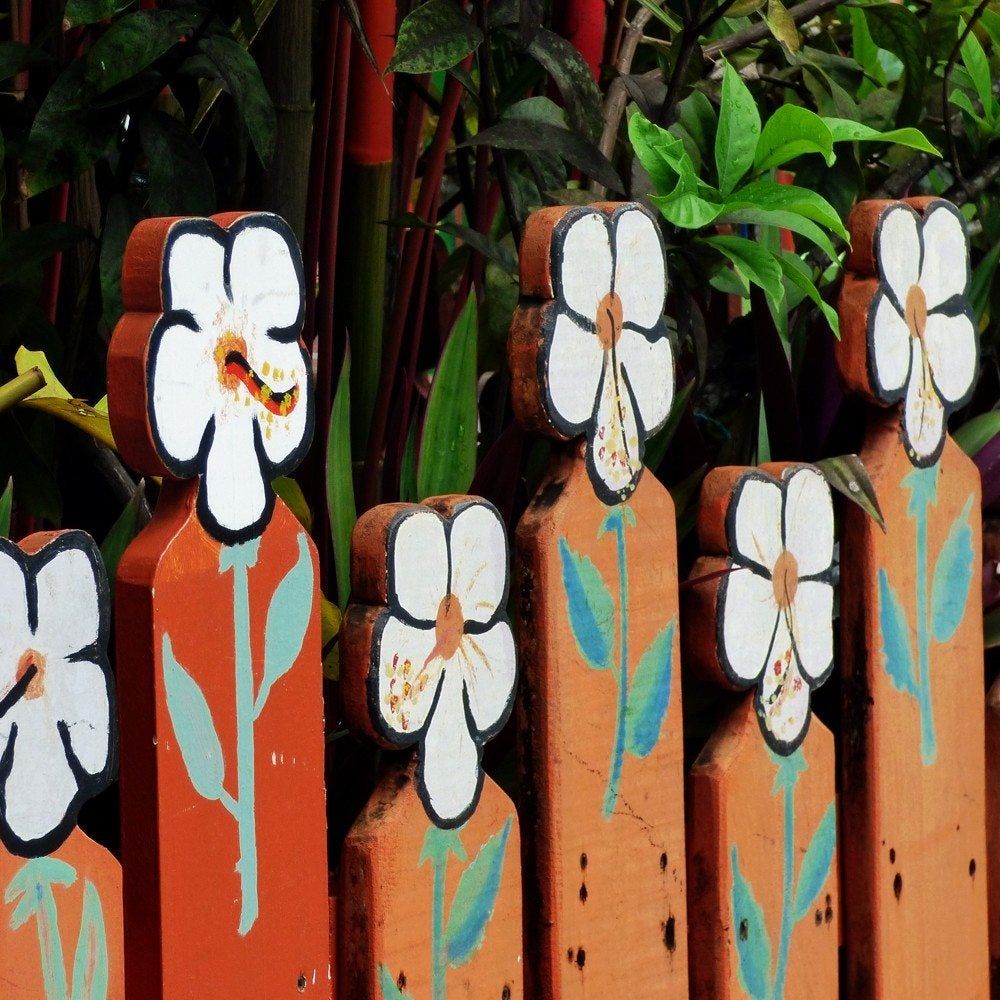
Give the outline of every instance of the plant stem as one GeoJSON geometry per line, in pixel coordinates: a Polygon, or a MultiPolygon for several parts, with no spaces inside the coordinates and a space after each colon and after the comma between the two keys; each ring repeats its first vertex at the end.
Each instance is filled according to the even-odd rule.
{"type": "Polygon", "coordinates": [[[789,782],[784,789],[784,858],[783,881],[782,912],[778,954],[772,1000],[783,1000],[789,955],[792,927],[792,909],[794,893],[794,782],[789,782]]]}
{"type": "Polygon", "coordinates": [[[928,625],[927,532],[928,503],[924,502],[917,516],[916,535],[917,582],[917,628],[919,675],[918,699],[921,719],[921,755],[924,765],[934,764],[937,754],[937,748],[930,689],[930,637],[928,625]]]}
{"type": "Polygon", "coordinates": [[[447,861],[447,854],[434,857],[434,875],[432,909],[432,992],[433,1000],[446,1000],[446,961],[444,935],[444,910],[445,880],[447,861]]]}
{"type": "Polygon", "coordinates": [[[0,386],[0,411],[10,408],[44,387],[46,383],[44,375],[36,366],[0,386]]]}
{"type": "Polygon", "coordinates": [[[626,713],[628,702],[629,661],[628,644],[629,625],[628,606],[628,571],[626,559],[625,532],[625,522],[619,506],[614,524],[617,546],[617,555],[619,582],[620,624],[620,648],[618,680],[618,697],[615,740],[608,783],[603,804],[603,816],[609,819],[615,807],[618,797],[625,746],[626,728],[626,713]]]}

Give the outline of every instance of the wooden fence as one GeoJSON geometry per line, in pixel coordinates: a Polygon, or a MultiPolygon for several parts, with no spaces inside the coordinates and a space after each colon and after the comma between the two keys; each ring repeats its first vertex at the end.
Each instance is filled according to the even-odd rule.
{"type": "Polygon", "coordinates": [[[635,203],[544,209],[527,220],[509,355],[515,412],[526,428],[562,441],[513,537],[488,501],[464,495],[376,506],[357,521],[352,549],[352,600],[341,630],[341,696],[350,727],[390,752],[374,793],[345,839],[336,876],[328,876],[317,551],[270,483],[302,461],[317,417],[309,359],[299,339],[305,295],[299,251],[286,224],[267,213],[145,221],[132,233],[122,266],[125,309],[108,354],[110,414],[118,448],[130,466],[164,480],[154,518],[122,557],[114,590],[116,672],[110,672],[111,598],[99,551],[84,532],[58,531],[0,544],[0,996],[26,999],[338,997],[347,1000],[666,998],[987,998],[1000,958],[1000,693],[983,691],[980,482],[974,466],[947,436],[947,417],[971,396],[978,363],[964,220],[942,199],[861,203],[853,212],[837,357],[844,383],[871,406],[863,454],[885,516],[884,529],[851,503],[839,504],[820,470],[803,462],[713,469],[703,483],[697,526],[701,554],[683,587],[678,580],[674,503],[643,463],[645,442],[667,422],[674,399],[673,348],[663,316],[668,281],[657,222],[635,203]],[[685,769],[681,676],[731,691],[728,713],[685,769]],[[120,776],[121,862],[76,827],[80,805],[120,776]],[[516,718],[521,794],[516,806],[482,768],[483,746],[516,718]],[[843,696],[836,736],[811,711],[811,694],[839,669],[843,696]]]}

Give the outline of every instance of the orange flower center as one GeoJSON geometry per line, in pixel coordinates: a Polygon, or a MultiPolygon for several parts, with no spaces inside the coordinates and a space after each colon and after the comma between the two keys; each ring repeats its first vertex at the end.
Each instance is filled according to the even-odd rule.
{"type": "Polygon", "coordinates": [[[464,633],[465,619],[461,603],[455,595],[450,593],[442,599],[437,613],[435,626],[436,632],[435,645],[427,659],[428,663],[438,657],[447,661],[454,655],[460,644],[464,633]]]}
{"type": "Polygon", "coordinates": [[[220,384],[234,394],[242,383],[238,373],[232,369],[229,363],[232,354],[238,354],[245,358],[247,354],[247,347],[245,339],[231,331],[227,331],[219,338],[214,351],[214,359],[218,367],[220,384]]]}
{"type": "Polygon", "coordinates": [[[905,321],[909,329],[911,336],[922,340],[927,321],[928,308],[925,293],[919,285],[915,284],[908,289],[905,304],[905,321]]]}
{"type": "Polygon", "coordinates": [[[623,312],[622,301],[616,293],[610,292],[603,297],[598,305],[596,320],[597,336],[604,350],[610,350],[612,346],[617,344],[622,332],[623,312]]]}
{"type": "Polygon", "coordinates": [[[25,690],[23,697],[28,700],[38,699],[44,692],[44,678],[46,661],[44,655],[33,649],[27,649],[19,659],[15,676],[15,683],[20,683],[30,671],[32,675],[25,690]]]}
{"type": "Polygon", "coordinates": [[[793,555],[787,550],[782,550],[776,561],[772,576],[773,591],[776,602],[781,609],[787,609],[793,602],[799,581],[797,561],[793,555]]]}

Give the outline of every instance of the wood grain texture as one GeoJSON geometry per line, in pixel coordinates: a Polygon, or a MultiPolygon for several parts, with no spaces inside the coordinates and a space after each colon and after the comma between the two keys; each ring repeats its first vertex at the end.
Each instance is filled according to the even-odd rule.
{"type": "Polygon", "coordinates": [[[340,868],[339,961],[340,996],[354,1000],[431,1000],[446,996],[454,1000],[520,1000],[522,996],[522,927],[519,832],[514,805],[488,776],[476,810],[461,828],[443,831],[429,820],[415,786],[415,761],[388,769],[345,841],[340,868]]]}
{"type": "Polygon", "coordinates": [[[222,546],[205,532],[195,512],[198,483],[166,481],[153,520],[125,552],[119,568],[116,594],[118,618],[118,677],[122,743],[121,798],[126,928],[126,982],[129,996],[166,997],[270,998],[331,995],[329,908],[327,885],[323,715],[316,552],[298,522],[280,500],[262,537],[240,546],[222,546]]]}
{"type": "Polygon", "coordinates": [[[675,516],[671,497],[649,472],[643,476],[629,503],[608,508],[594,496],[580,444],[545,479],[517,528],[515,575],[523,676],[519,710],[525,855],[526,968],[529,996],[542,1000],[594,997],[686,997],[688,948],[686,924],[681,705],[678,657],[675,516]],[[628,678],[624,694],[618,678],[628,678]]]}
{"type": "Polygon", "coordinates": [[[809,878],[816,869],[805,859],[817,856],[821,840],[825,847],[831,826],[835,828],[835,770],[833,734],[815,718],[798,753],[805,765],[792,788],[792,883],[806,887],[785,899],[783,838],[789,819],[780,758],[769,752],[758,731],[752,696],[744,696],[716,730],[692,767],[688,781],[688,869],[690,938],[692,999],[707,1000],[772,995],[744,989],[748,976],[741,968],[740,952],[765,949],[770,962],[761,962],[762,981],[773,988],[784,962],[783,989],[772,994],[792,998],[837,998],[838,994],[838,954],[840,914],[836,856],[831,857],[824,877],[809,878]],[[752,920],[735,889],[741,879],[762,910],[763,926],[752,920]],[[782,925],[786,909],[790,912],[787,936],[782,925]]]}

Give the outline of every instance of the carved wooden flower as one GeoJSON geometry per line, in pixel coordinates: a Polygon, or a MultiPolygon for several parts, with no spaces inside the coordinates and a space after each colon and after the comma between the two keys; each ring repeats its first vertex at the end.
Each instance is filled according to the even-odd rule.
{"type": "MultiPolygon", "coordinates": [[[[378,608],[351,607],[345,624],[344,659],[358,661],[367,702],[353,719],[389,747],[419,746],[418,790],[429,816],[441,827],[460,826],[474,810],[482,788],[481,747],[503,727],[512,708],[516,676],[516,656],[511,627],[505,611],[509,582],[508,548],[504,526],[494,506],[467,496],[429,500],[426,505],[384,505],[361,518],[355,533],[356,560],[369,542],[380,547],[373,559],[385,588],[375,596],[386,604],[378,608]]],[[[365,570],[356,567],[355,591],[366,594],[365,570]]]]}
{"type": "Polygon", "coordinates": [[[868,357],[870,382],[879,400],[890,403],[903,399],[902,431],[904,443],[914,465],[927,466],[937,461],[943,446],[948,415],[970,400],[978,364],[978,339],[968,294],[970,279],[968,240],[964,219],[953,205],[941,200],[933,202],[922,217],[908,204],[895,204],[881,215],[875,232],[874,249],[880,285],[870,307],[868,322],[868,357]]]}
{"type": "Polygon", "coordinates": [[[81,803],[110,784],[114,771],[112,684],[106,653],[109,624],[108,589],[100,553],[89,536],[77,530],[30,537],[21,547],[0,538],[0,841],[9,851],[22,856],[42,856],[57,849],[74,827],[81,803]]]}
{"type": "Polygon", "coordinates": [[[293,233],[279,217],[265,213],[244,216],[225,230],[209,219],[184,219],[170,229],[163,255],[163,314],[152,331],[148,352],[148,417],[157,451],[169,471],[178,478],[203,477],[198,497],[198,515],[208,531],[224,542],[235,543],[257,536],[270,519],[274,503],[271,480],[296,468],[311,440],[314,407],[308,356],[299,339],[304,304],[301,261],[293,233]]]}
{"type": "Polygon", "coordinates": [[[833,668],[833,507],[829,486],[819,472],[810,466],[791,466],[777,479],[757,469],[745,473],[734,488],[725,519],[732,571],[723,578],[717,603],[719,661],[729,681],[744,689],[756,685],[755,704],[762,733],[772,749],[781,754],[792,753],[806,736],[810,715],[810,691],[826,681],[833,668]]]}
{"type": "MultiPolygon", "coordinates": [[[[656,222],[637,204],[625,204],[608,213],[590,207],[567,210],[551,228],[551,244],[546,267],[555,301],[544,311],[536,371],[524,371],[521,381],[537,382],[534,391],[549,430],[566,439],[585,434],[587,441],[587,465],[596,494],[607,505],[623,501],[634,491],[642,472],[645,441],[666,423],[674,396],[674,367],[672,350],[663,314],[667,285],[663,248],[656,222]]],[[[519,415],[530,424],[538,424],[529,413],[532,403],[521,406],[519,415]]],[[[517,355],[519,333],[516,319],[511,351],[517,355]]],[[[522,261],[522,284],[531,286],[524,273],[534,265],[522,261]]],[[[517,361],[512,356],[512,367],[519,376],[517,361]]]]}

